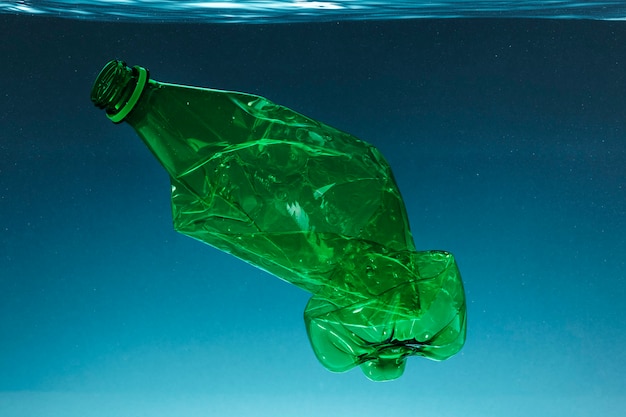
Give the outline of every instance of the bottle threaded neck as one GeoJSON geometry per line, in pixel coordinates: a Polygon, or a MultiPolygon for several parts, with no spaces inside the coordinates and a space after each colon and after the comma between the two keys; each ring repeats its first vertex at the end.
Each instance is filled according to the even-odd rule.
{"type": "Polygon", "coordinates": [[[97,107],[105,110],[108,117],[116,123],[121,122],[124,118],[132,109],[136,103],[148,79],[148,73],[144,68],[136,66],[131,68],[124,62],[120,60],[112,60],[106,64],[97,77],[92,88],[91,95],[91,100],[97,107]]]}

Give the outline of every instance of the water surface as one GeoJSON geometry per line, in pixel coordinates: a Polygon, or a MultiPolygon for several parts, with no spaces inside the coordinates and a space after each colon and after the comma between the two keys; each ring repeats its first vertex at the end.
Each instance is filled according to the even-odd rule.
{"type": "Polygon", "coordinates": [[[626,7],[622,0],[587,1],[555,0],[550,1],[532,0],[458,0],[418,1],[342,0],[320,1],[293,0],[289,1],[271,0],[208,1],[190,0],[185,1],[165,0],[53,0],[25,1],[0,1],[0,12],[48,15],[88,20],[184,22],[194,21],[228,23],[270,23],[315,22],[334,20],[367,20],[424,18],[485,17],[509,17],[614,20],[623,20],[626,16],[626,7]]]}

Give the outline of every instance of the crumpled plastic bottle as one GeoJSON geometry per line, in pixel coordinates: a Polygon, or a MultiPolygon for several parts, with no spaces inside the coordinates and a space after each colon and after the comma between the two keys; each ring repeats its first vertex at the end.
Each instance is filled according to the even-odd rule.
{"type": "Polygon", "coordinates": [[[318,360],[330,371],[342,372],[359,365],[367,377],[376,381],[392,380],[403,374],[407,357],[415,355],[442,361],[458,352],[464,344],[466,331],[466,307],[462,282],[454,257],[446,251],[415,251],[404,204],[388,163],[376,148],[345,133],[255,95],[164,83],[151,80],[146,69],[116,60],[107,63],[96,79],[90,99],[116,123],[124,121],[131,125],[171,177],[174,229],[235,256],[313,294],[303,314],[309,338],[318,360]]]}

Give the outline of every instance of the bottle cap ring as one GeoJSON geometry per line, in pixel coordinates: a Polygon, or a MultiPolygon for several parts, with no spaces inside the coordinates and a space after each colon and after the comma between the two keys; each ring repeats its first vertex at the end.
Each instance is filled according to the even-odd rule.
{"type": "Polygon", "coordinates": [[[124,105],[117,113],[112,115],[107,113],[107,117],[115,123],[121,122],[130,112],[134,107],[138,100],[144,88],[148,78],[148,73],[146,69],[139,66],[135,66],[132,68],[138,71],[138,78],[133,92],[130,98],[124,105]]]}

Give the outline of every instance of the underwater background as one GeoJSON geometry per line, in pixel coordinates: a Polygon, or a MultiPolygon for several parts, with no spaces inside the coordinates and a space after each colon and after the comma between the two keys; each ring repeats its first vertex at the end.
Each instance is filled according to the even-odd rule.
{"type": "Polygon", "coordinates": [[[371,416],[409,414],[447,417],[510,416],[622,416],[626,402],[626,23],[608,20],[620,15],[595,9],[580,19],[544,19],[492,18],[404,19],[400,10],[394,19],[293,18],[285,15],[270,24],[215,23],[207,21],[134,16],[80,18],[62,11],[39,13],[3,7],[0,16],[0,417],[166,416],[371,416]],[[455,254],[465,285],[468,313],[467,343],[460,353],[443,363],[412,357],[402,378],[385,384],[368,381],[358,369],[342,374],[329,373],[317,361],[309,345],[301,314],[310,294],[215,249],[178,234],[172,230],[169,177],[128,125],[115,126],[88,99],[92,84],[103,65],[115,57],[147,68],[155,80],[258,94],[359,137],[380,149],[390,162],[407,207],[417,249],[445,249],[455,254]]]}

